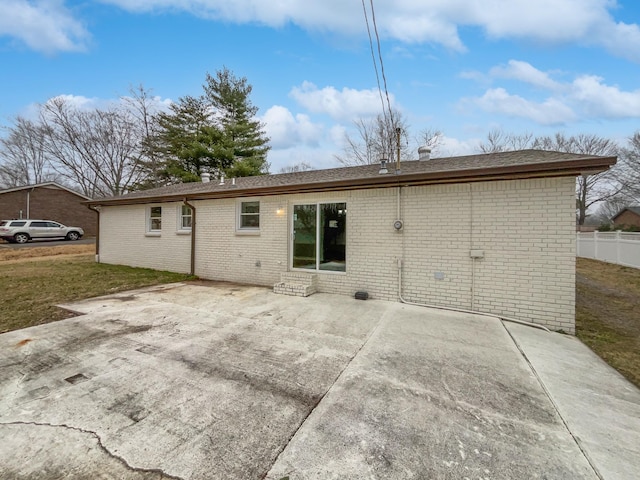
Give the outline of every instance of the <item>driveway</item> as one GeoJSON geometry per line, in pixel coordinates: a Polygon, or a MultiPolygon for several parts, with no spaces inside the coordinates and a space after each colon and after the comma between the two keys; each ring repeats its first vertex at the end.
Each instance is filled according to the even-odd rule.
{"type": "Polygon", "coordinates": [[[0,335],[0,478],[227,479],[320,479],[531,478],[614,479],[635,478],[640,465],[640,393],[574,338],[501,322],[495,318],[448,312],[376,300],[360,301],[343,296],[318,294],[305,298],[279,296],[264,288],[208,283],[163,286],[84,301],[66,307],[83,314],[75,318],[0,335]]]}
{"type": "Polygon", "coordinates": [[[53,240],[49,239],[34,239],[27,243],[22,244],[5,242],[6,241],[0,241],[0,249],[17,249],[35,247],[49,247],[67,245],[65,246],[74,245],[95,244],[95,237],[91,237],[89,238],[82,238],[76,241],[70,241],[57,239],[53,240]]]}

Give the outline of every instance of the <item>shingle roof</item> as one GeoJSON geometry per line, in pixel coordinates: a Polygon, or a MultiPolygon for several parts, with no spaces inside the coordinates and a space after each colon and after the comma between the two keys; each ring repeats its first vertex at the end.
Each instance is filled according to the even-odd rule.
{"type": "Polygon", "coordinates": [[[614,220],[623,213],[628,210],[638,215],[640,215],[640,205],[635,205],[637,206],[630,206],[623,209],[616,214],[612,219],[613,220],[614,220]]]}
{"type": "Polygon", "coordinates": [[[238,178],[225,180],[222,186],[218,179],[207,183],[198,182],[177,184],[149,190],[134,192],[121,196],[92,200],[89,205],[104,205],[146,203],[168,200],[233,197],[334,190],[341,190],[409,185],[459,182],[502,179],[576,175],[587,171],[591,173],[605,170],[616,162],[616,158],[535,150],[517,151],[401,162],[401,173],[395,173],[396,163],[390,162],[387,166],[389,174],[379,174],[380,164],[238,178]]]}
{"type": "Polygon", "coordinates": [[[0,190],[0,194],[8,193],[23,190],[29,190],[42,187],[46,188],[51,187],[67,191],[73,194],[83,198],[86,200],[90,200],[90,197],[66,187],[55,182],[46,182],[44,183],[34,184],[30,185],[8,188],[9,189],[0,190]]]}
{"type": "Polygon", "coordinates": [[[631,206],[626,208],[631,211],[636,214],[640,215],[640,206],[631,206]]]}

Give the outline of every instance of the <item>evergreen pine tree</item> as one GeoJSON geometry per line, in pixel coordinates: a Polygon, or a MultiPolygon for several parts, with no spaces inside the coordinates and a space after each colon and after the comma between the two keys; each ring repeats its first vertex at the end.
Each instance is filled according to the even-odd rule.
{"type": "Polygon", "coordinates": [[[199,181],[202,172],[222,172],[233,164],[233,148],[229,145],[223,132],[215,123],[209,106],[203,97],[186,96],[181,98],[170,106],[170,112],[162,113],[158,116],[159,134],[155,143],[160,152],[167,160],[162,176],[170,183],[199,181]]]}
{"type": "Polygon", "coordinates": [[[257,175],[268,173],[269,165],[266,158],[269,149],[267,137],[260,122],[254,119],[258,109],[251,102],[249,98],[252,88],[245,77],[237,78],[227,67],[217,71],[215,77],[207,73],[206,82],[204,86],[206,99],[215,112],[215,117],[224,137],[226,145],[232,146],[234,163],[226,168],[225,172],[228,177],[233,177],[257,175]]]}
{"type": "Polygon", "coordinates": [[[199,181],[203,172],[232,177],[259,175],[268,173],[268,163],[266,157],[269,148],[262,124],[254,119],[258,109],[252,105],[249,98],[252,88],[244,77],[238,78],[226,68],[215,73],[215,77],[207,74],[204,95],[199,97],[184,96],[170,106],[170,111],[156,115],[157,133],[146,143],[153,146],[154,154],[165,159],[161,176],[164,183],[199,181]]]}

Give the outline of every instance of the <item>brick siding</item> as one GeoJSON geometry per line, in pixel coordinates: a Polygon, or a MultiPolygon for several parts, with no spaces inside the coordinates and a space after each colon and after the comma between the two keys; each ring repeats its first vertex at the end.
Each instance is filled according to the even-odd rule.
{"type": "Polygon", "coordinates": [[[27,218],[27,203],[29,203],[29,218],[43,219],[56,221],[69,226],[78,226],[84,229],[86,236],[96,236],[97,214],[82,203],[85,199],[68,191],[51,186],[37,187],[33,189],[24,189],[0,194],[0,219],[27,218]],[[26,200],[29,195],[29,202],[26,200]]]}
{"type": "Polygon", "coordinates": [[[628,227],[633,226],[640,227],[640,215],[630,210],[626,210],[615,218],[615,227],[628,227]]]}
{"type": "Polygon", "coordinates": [[[100,218],[100,234],[99,253],[101,262],[185,273],[190,273],[190,234],[186,234],[179,231],[178,227],[179,209],[182,203],[164,203],[160,204],[112,207],[102,207],[100,218]],[[159,233],[147,231],[148,211],[151,206],[162,206],[162,227],[159,233]]]}
{"type": "MultiPolygon", "coordinates": [[[[359,290],[367,291],[371,299],[398,300],[398,259],[403,263],[402,294],[408,301],[477,310],[538,323],[574,334],[575,237],[574,178],[558,178],[485,182],[478,183],[411,187],[393,188],[261,197],[261,227],[258,235],[239,234],[236,229],[238,203],[244,199],[197,200],[196,274],[203,278],[272,286],[280,280],[280,274],[290,269],[291,212],[294,204],[324,202],[347,202],[347,272],[318,272],[318,291],[351,295],[359,290]],[[398,217],[398,197],[404,228],[397,232],[392,225],[398,217]],[[471,259],[470,250],[483,251],[483,258],[471,259]]],[[[176,233],[178,203],[163,204],[163,231],[160,237],[145,236],[147,206],[104,206],[101,216],[101,261],[184,272],[189,270],[190,238],[176,233]]]]}

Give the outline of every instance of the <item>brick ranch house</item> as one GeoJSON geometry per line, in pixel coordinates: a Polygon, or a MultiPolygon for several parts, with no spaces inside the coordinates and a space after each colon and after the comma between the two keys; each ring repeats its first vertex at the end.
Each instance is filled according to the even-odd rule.
{"type": "Polygon", "coordinates": [[[96,236],[97,222],[97,213],[86,208],[85,202],[90,198],[61,185],[55,182],[47,182],[38,184],[11,188],[0,191],[0,219],[14,219],[29,218],[51,220],[59,222],[69,226],[78,226],[84,229],[86,236],[96,236]]]}
{"type": "Polygon", "coordinates": [[[640,228],[640,205],[636,205],[625,208],[618,213],[612,218],[612,222],[615,227],[625,228],[630,227],[636,227],[640,228]]]}
{"type": "Polygon", "coordinates": [[[379,164],[175,185],[87,202],[100,212],[97,258],[100,262],[193,273],[201,278],[272,286],[278,293],[305,294],[315,291],[351,295],[364,290],[370,298],[413,302],[495,314],[574,333],[575,285],[575,175],[604,171],[616,162],[616,158],[528,150],[500,153],[402,162],[398,173],[395,164],[388,165],[386,174],[379,164]]]}

